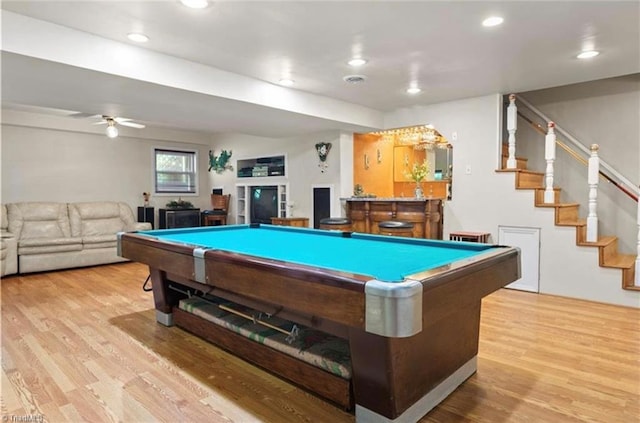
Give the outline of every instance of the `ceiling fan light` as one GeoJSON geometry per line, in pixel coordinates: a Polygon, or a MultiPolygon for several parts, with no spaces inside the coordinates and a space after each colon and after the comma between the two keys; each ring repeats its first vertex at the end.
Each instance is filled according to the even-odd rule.
{"type": "Polygon", "coordinates": [[[112,138],[116,138],[118,135],[118,129],[116,128],[114,123],[110,122],[109,123],[106,129],[106,133],[107,137],[112,138]]]}

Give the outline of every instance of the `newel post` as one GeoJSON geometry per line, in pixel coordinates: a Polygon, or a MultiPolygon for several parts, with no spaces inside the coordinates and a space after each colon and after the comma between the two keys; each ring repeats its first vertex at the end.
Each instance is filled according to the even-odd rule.
{"type": "Polygon", "coordinates": [[[545,137],[545,141],[546,179],[546,186],[544,194],[544,204],[550,204],[555,202],[555,197],[553,187],[554,163],[556,152],[556,136],[554,131],[555,123],[551,121],[548,124],[548,132],[545,137]]]}
{"type": "Polygon", "coordinates": [[[517,161],[515,157],[516,146],[516,142],[515,135],[517,128],[517,108],[515,104],[516,97],[515,94],[511,94],[509,97],[510,104],[507,109],[507,128],[509,136],[508,137],[508,157],[506,165],[507,169],[513,169],[517,168],[517,161]]]}
{"type": "Polygon", "coordinates": [[[599,145],[595,144],[591,144],[591,155],[588,161],[588,180],[589,190],[588,205],[587,228],[586,242],[597,242],[598,238],[597,200],[597,195],[599,171],[599,166],[600,162],[598,154],[599,145]]]}

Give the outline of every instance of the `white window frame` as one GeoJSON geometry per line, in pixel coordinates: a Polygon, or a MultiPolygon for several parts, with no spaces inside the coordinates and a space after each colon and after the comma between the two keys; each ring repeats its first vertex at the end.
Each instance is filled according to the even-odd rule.
{"type": "Polygon", "coordinates": [[[191,149],[184,149],[172,147],[157,146],[152,148],[152,183],[154,194],[155,196],[180,197],[198,196],[199,192],[198,151],[191,149]],[[169,192],[163,191],[158,193],[157,186],[157,179],[156,156],[158,151],[172,152],[193,154],[194,166],[194,192],[187,192],[183,191],[169,192]]]}

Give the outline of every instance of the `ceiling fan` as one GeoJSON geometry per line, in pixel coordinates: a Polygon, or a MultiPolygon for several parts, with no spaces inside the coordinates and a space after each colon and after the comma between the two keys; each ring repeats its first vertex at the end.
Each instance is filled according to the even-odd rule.
{"type": "Polygon", "coordinates": [[[105,115],[94,115],[86,113],[75,113],[70,115],[70,117],[77,118],[99,118],[100,120],[92,124],[96,125],[100,125],[107,124],[106,133],[109,138],[114,138],[118,136],[118,130],[116,125],[119,125],[131,127],[139,129],[145,128],[146,125],[135,122],[128,118],[105,115]]]}
{"type": "Polygon", "coordinates": [[[140,129],[145,128],[145,125],[138,123],[132,121],[132,119],[120,117],[115,117],[104,115],[101,116],[101,121],[94,123],[96,125],[107,124],[106,133],[109,138],[114,138],[118,136],[118,132],[116,124],[135,128],[140,129]]]}

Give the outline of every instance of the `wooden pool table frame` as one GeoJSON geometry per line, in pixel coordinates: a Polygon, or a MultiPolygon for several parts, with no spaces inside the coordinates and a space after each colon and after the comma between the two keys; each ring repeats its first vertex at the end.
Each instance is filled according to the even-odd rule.
{"type": "Polygon", "coordinates": [[[370,277],[333,271],[217,250],[207,250],[201,253],[205,264],[203,282],[194,255],[195,246],[157,240],[151,237],[132,233],[119,235],[120,255],[131,260],[147,264],[150,269],[156,313],[160,322],[167,325],[176,324],[232,352],[238,356],[261,366],[346,408],[351,408],[355,402],[356,422],[416,422],[476,371],[481,303],[483,297],[520,278],[519,251],[510,247],[493,248],[473,259],[411,276],[422,284],[422,328],[416,335],[404,337],[381,336],[366,331],[365,286],[370,277]],[[264,346],[240,340],[227,330],[177,309],[178,301],[185,296],[169,287],[173,284],[225,298],[344,338],[349,341],[353,372],[351,383],[264,346]]]}

